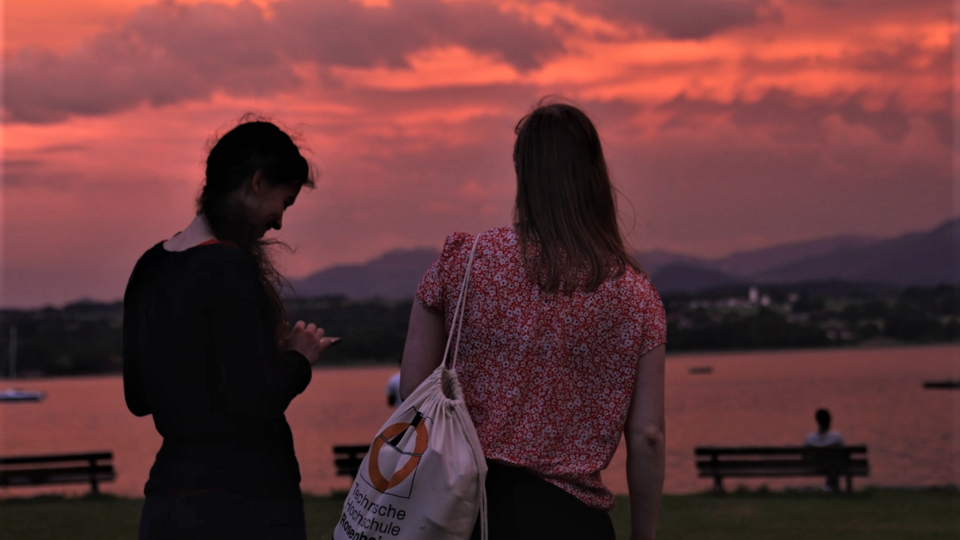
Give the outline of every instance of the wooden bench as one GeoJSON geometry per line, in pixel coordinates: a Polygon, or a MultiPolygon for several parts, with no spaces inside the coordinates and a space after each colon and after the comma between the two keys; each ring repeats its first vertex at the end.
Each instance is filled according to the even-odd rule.
{"type": "Polygon", "coordinates": [[[349,476],[354,479],[358,473],[363,460],[369,448],[368,445],[342,445],[333,447],[334,455],[334,461],[337,476],[349,476]]]}
{"type": "Polygon", "coordinates": [[[116,474],[111,462],[113,456],[111,452],[98,452],[98,453],[8,457],[0,458],[0,487],[12,487],[75,483],[89,483],[94,495],[99,494],[99,482],[115,480],[116,474]]]}
{"type": "Polygon", "coordinates": [[[846,492],[852,492],[854,476],[866,477],[869,473],[869,466],[866,458],[867,446],[854,446],[819,448],[803,446],[791,447],[699,447],[695,449],[696,465],[701,478],[714,478],[713,490],[717,492],[724,492],[722,481],[724,477],[785,477],[818,476],[840,478],[846,478],[846,492]]]}

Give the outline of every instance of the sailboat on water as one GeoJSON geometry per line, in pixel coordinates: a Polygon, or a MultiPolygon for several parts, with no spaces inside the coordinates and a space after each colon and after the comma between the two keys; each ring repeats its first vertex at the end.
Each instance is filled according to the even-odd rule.
{"type": "MultiPolygon", "coordinates": [[[[47,396],[43,391],[25,390],[12,387],[5,390],[0,391],[0,402],[37,402],[42,401],[47,396]]],[[[10,326],[10,337],[9,360],[10,380],[15,380],[16,376],[16,357],[17,335],[15,326],[10,326]]]]}

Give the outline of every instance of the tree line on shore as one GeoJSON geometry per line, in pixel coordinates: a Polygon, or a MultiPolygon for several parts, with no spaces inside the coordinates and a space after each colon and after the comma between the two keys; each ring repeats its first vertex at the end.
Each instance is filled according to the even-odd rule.
{"type": "MultiPolygon", "coordinates": [[[[761,291],[717,291],[701,294],[676,294],[663,296],[668,318],[668,352],[699,351],[767,350],[790,348],[847,347],[875,343],[920,344],[960,341],[960,289],[949,286],[865,292],[858,287],[782,287],[761,291]]],[[[11,326],[16,328],[16,369],[18,376],[53,376],[116,373],[122,369],[122,303],[77,302],[58,308],[0,311],[0,375],[9,376],[11,326]]],[[[398,364],[403,349],[412,301],[356,300],[335,296],[289,301],[288,320],[309,320],[325,328],[328,335],[343,337],[342,345],[326,351],[322,363],[326,365],[398,364]]]]}

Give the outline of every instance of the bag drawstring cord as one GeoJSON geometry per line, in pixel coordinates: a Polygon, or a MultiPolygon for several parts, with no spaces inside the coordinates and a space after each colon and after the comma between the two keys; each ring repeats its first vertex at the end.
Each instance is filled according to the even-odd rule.
{"type": "MultiPolygon", "coordinates": [[[[455,372],[457,358],[466,304],[466,294],[477,247],[481,234],[477,235],[472,246],[466,266],[464,278],[462,282],[454,315],[453,324],[456,328],[456,342],[453,349],[453,357],[448,369],[455,372]]],[[[482,449],[475,448],[479,441],[470,438],[471,449],[478,472],[480,491],[480,500],[481,540],[488,540],[488,522],[487,495],[485,485],[485,480],[479,473],[481,466],[485,467],[485,462],[481,464],[482,449]]],[[[443,364],[446,366],[451,344],[454,340],[448,338],[444,353],[443,364]]],[[[454,328],[451,326],[451,335],[454,328]]]]}

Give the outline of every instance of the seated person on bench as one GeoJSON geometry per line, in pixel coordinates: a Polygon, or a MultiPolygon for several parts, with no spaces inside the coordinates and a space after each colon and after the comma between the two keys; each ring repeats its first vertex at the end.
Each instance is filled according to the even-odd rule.
{"type": "MultiPolygon", "coordinates": [[[[820,409],[816,411],[815,418],[818,425],[818,431],[807,434],[804,441],[804,446],[809,446],[821,448],[830,447],[840,447],[844,446],[844,441],[842,436],[838,431],[830,430],[831,420],[831,416],[828,410],[824,409],[820,409]]],[[[839,492],[839,477],[836,475],[828,475],[825,490],[839,492]]]]}

